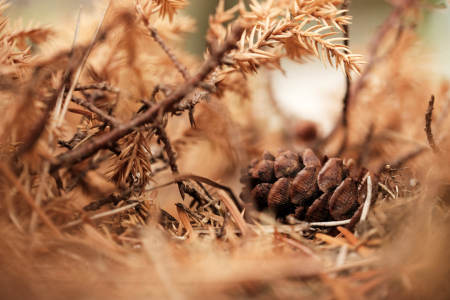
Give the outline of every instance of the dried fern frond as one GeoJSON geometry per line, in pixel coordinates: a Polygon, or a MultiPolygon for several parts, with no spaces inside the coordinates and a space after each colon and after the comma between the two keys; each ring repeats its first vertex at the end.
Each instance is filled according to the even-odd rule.
{"type": "Polygon", "coordinates": [[[122,144],[123,149],[120,155],[112,158],[114,161],[109,170],[106,174],[110,174],[108,177],[110,181],[115,182],[118,186],[122,183],[126,183],[130,186],[135,185],[139,186],[143,188],[151,179],[151,163],[149,158],[152,154],[146,139],[141,132],[137,131],[132,133],[124,138],[123,145],[122,144]]]}

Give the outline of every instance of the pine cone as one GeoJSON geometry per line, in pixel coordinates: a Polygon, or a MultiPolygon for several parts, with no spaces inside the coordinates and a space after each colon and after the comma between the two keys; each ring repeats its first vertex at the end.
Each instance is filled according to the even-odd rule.
{"type": "Polygon", "coordinates": [[[301,158],[291,151],[283,151],[276,157],[265,151],[261,160],[254,159],[247,168],[242,172],[241,183],[246,184],[240,196],[242,200],[254,203],[259,211],[267,208],[276,214],[277,219],[284,220],[288,214],[299,220],[304,220],[308,222],[338,221],[353,218],[350,227],[357,223],[356,218],[360,217],[362,209],[367,193],[367,175],[372,178],[372,203],[377,199],[379,176],[364,168],[359,171],[351,158],[345,165],[342,159],[324,157],[323,165],[311,149],[306,149],[301,158]]]}

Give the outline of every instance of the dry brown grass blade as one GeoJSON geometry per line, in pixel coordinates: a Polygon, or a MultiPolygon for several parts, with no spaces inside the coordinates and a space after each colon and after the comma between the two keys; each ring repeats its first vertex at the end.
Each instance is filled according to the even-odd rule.
{"type": "MultiPolygon", "coordinates": [[[[359,244],[360,244],[360,240],[354,236],[354,234],[347,229],[340,226],[337,227],[337,228],[349,242],[351,245],[355,246],[359,244]]],[[[369,257],[372,253],[372,251],[363,245],[361,245],[355,250],[364,257],[369,257]]]]}
{"type": "Polygon", "coordinates": [[[84,66],[93,48],[105,18],[110,6],[110,2],[109,0],[107,6],[99,22],[96,30],[89,46],[86,52],[76,73],[71,86],[68,92],[61,112],[58,119],[57,123],[57,127],[60,127],[68,108],[73,93],[78,83],[78,79],[79,79],[84,66]]]}
{"type": "Polygon", "coordinates": [[[218,194],[221,200],[224,204],[236,223],[241,232],[242,236],[246,237],[249,233],[249,229],[247,224],[233,201],[225,191],[219,190],[218,194]]]}
{"type": "Polygon", "coordinates": [[[315,237],[331,245],[342,246],[347,246],[351,247],[351,245],[341,238],[335,238],[325,234],[319,233],[317,233],[316,232],[315,237]]]}
{"type": "Polygon", "coordinates": [[[0,161],[0,168],[3,174],[8,180],[12,184],[15,186],[18,191],[26,201],[33,209],[39,216],[42,220],[51,230],[56,236],[61,236],[61,232],[52,222],[48,217],[42,210],[41,208],[37,206],[34,200],[24,188],[18,179],[7,165],[0,161]]]}
{"type": "Polygon", "coordinates": [[[184,227],[187,231],[190,239],[195,238],[199,235],[194,231],[194,230],[190,221],[188,214],[181,208],[177,206],[177,211],[181,221],[184,227]]]}
{"type": "Polygon", "coordinates": [[[311,248],[298,242],[288,238],[280,234],[276,233],[275,236],[278,239],[298,249],[307,255],[313,258],[318,261],[321,261],[321,258],[311,250],[311,248]]]}

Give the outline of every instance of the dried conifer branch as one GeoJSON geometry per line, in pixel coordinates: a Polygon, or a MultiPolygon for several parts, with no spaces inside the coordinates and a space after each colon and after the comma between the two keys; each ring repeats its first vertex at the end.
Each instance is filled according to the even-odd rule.
{"type": "Polygon", "coordinates": [[[69,152],[60,155],[56,157],[56,161],[51,165],[51,173],[64,166],[68,166],[81,161],[89,157],[101,149],[106,149],[121,138],[130,133],[135,129],[145,124],[154,121],[160,111],[167,112],[172,111],[175,104],[179,102],[204,80],[209,73],[218,65],[223,55],[230,50],[235,48],[235,42],[241,34],[243,30],[243,26],[238,22],[233,28],[231,33],[225,42],[218,47],[216,51],[203,64],[195,75],[185,84],[172,93],[164,100],[154,105],[139,116],[125,124],[119,126],[113,130],[87,142],[87,143],[69,152]]]}
{"type": "Polygon", "coordinates": [[[434,95],[432,95],[430,100],[429,103],[428,109],[425,115],[425,119],[426,123],[424,129],[426,133],[428,142],[430,146],[430,147],[435,155],[440,157],[443,158],[443,153],[440,149],[436,144],[434,138],[431,127],[432,118],[432,114],[434,106],[434,95]]]}
{"type": "Polygon", "coordinates": [[[135,131],[126,137],[123,145],[123,149],[120,154],[115,158],[111,158],[115,160],[115,161],[110,167],[106,174],[111,174],[108,180],[115,182],[118,186],[123,182],[127,183],[130,186],[137,184],[143,188],[151,179],[151,174],[152,174],[150,157],[152,156],[151,151],[146,139],[141,131],[135,131]]]}
{"type": "Polygon", "coordinates": [[[294,3],[294,13],[297,17],[293,19],[299,19],[304,15],[314,20],[318,21],[320,20],[325,25],[333,25],[339,30],[346,32],[345,26],[352,23],[350,23],[351,17],[346,14],[347,8],[343,6],[340,11],[336,6],[343,4],[344,0],[322,1],[323,0],[315,1],[306,1],[296,0],[294,3]],[[341,14],[341,16],[337,16],[341,14]]]}
{"type": "MultiPolygon", "coordinates": [[[[281,68],[279,61],[284,56],[301,61],[303,56],[314,54],[323,61],[326,68],[327,61],[333,66],[332,57],[334,57],[336,68],[340,67],[345,75],[350,76],[350,71],[353,71],[359,75],[361,71],[361,64],[365,63],[360,55],[354,54],[344,45],[335,43],[346,38],[327,38],[335,34],[330,25],[334,25],[338,29],[344,31],[344,26],[351,23],[348,15],[337,16],[346,12],[346,9],[339,10],[334,6],[342,4],[345,0],[333,1],[305,1],[297,2],[293,0],[280,2],[268,1],[264,5],[255,0],[250,4],[251,12],[246,11],[243,1],[239,2],[237,9],[242,17],[250,23],[249,31],[244,31],[238,44],[239,49],[230,53],[230,57],[236,62],[229,64],[236,69],[240,69],[244,72],[257,71],[257,67],[263,64],[268,67],[281,68]],[[306,25],[313,21],[317,21],[320,24],[306,29],[306,25]]],[[[212,41],[220,42],[226,35],[226,30],[223,23],[233,18],[236,7],[225,12],[222,0],[214,17],[210,18],[210,30],[207,35],[212,48],[214,48],[212,41]]],[[[223,70],[220,75],[226,74],[227,70],[223,70]]]]}

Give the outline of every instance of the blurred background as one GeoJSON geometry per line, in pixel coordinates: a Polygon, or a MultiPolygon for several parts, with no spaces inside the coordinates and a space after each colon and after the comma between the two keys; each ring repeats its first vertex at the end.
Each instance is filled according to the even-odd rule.
{"type": "MultiPolygon", "coordinates": [[[[276,71],[270,71],[270,79],[277,88],[274,92],[274,96],[285,115],[300,119],[313,121],[317,123],[322,134],[326,134],[332,129],[340,114],[342,97],[335,96],[344,94],[345,86],[345,79],[341,71],[330,68],[325,69],[320,61],[314,59],[308,64],[299,64],[286,60],[281,62],[286,74],[276,71]],[[323,82],[327,82],[327,89],[323,89],[323,82]],[[323,117],[325,112],[327,118],[323,117]]],[[[450,9],[446,0],[423,0],[424,4],[431,8],[423,14],[423,20],[418,26],[418,31],[429,56],[429,62],[437,77],[450,78],[450,20],[450,9]]],[[[38,21],[42,23],[57,24],[64,20],[75,20],[80,6],[84,2],[84,11],[97,9],[95,4],[98,0],[14,0],[7,12],[13,20],[22,17],[24,25],[30,20],[38,21]]],[[[377,0],[351,0],[349,7],[350,13],[353,17],[353,23],[350,27],[350,48],[354,53],[367,54],[369,43],[379,27],[387,17],[391,9],[389,1],[377,0]]],[[[219,0],[190,0],[191,4],[182,13],[191,15],[197,21],[196,32],[188,35],[186,41],[182,46],[189,52],[201,58],[206,44],[204,39],[208,24],[208,16],[213,13],[219,0]]],[[[225,0],[226,7],[232,7],[239,0],[225,0]]]]}

